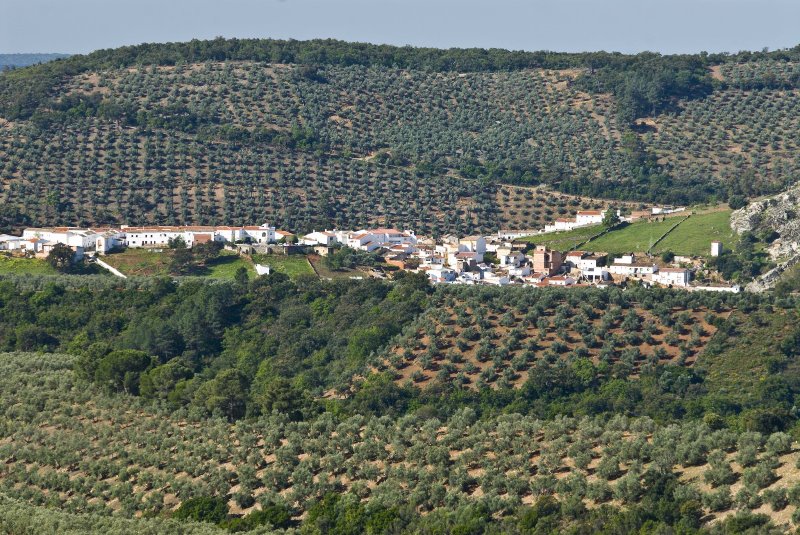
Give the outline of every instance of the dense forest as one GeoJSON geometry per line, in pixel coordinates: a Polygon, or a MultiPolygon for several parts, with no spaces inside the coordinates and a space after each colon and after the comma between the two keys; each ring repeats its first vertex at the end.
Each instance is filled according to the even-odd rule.
{"type": "Polygon", "coordinates": [[[423,276],[405,275],[390,283],[371,280],[329,282],[275,275],[227,282],[75,276],[2,277],[0,288],[0,415],[0,487],[4,496],[0,525],[13,531],[61,522],[87,532],[87,513],[97,532],[194,532],[413,533],[422,531],[475,533],[620,532],[675,529],[685,533],[780,529],[799,519],[800,481],[796,479],[798,414],[798,304],[795,297],[695,293],[633,288],[623,291],[504,288],[431,288],[423,276]],[[433,372],[423,381],[401,379],[403,369],[416,366],[433,372]]]}
{"type": "Polygon", "coordinates": [[[6,229],[30,224],[151,223],[241,223],[265,219],[299,232],[327,226],[354,227],[376,224],[411,227],[432,234],[532,227],[573,213],[598,198],[679,204],[745,198],[786,188],[800,171],[796,140],[799,71],[798,49],[764,53],[669,56],[656,55],[528,53],[497,50],[436,50],[323,41],[218,40],[129,47],[75,56],[0,75],[0,222],[6,229]],[[529,188],[546,187],[560,191],[560,196],[529,188]]]}

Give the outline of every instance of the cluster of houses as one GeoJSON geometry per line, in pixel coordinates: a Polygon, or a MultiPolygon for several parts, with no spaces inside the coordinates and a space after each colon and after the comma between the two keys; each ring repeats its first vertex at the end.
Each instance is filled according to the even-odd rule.
{"type": "Polygon", "coordinates": [[[258,226],[158,226],[136,227],[129,226],[93,228],[59,227],[39,228],[28,228],[23,231],[22,236],[0,235],[0,251],[22,252],[40,257],[47,255],[56,244],[65,244],[74,250],[78,259],[87,253],[104,254],[112,250],[126,247],[135,248],[146,247],[153,248],[166,247],[174,240],[181,239],[189,248],[196,244],[211,242],[267,244],[288,240],[293,234],[265,224],[258,226]]]}
{"type": "MultiPolygon", "coordinates": [[[[426,273],[433,283],[505,285],[562,286],[610,285],[635,280],[643,284],[692,289],[691,281],[695,266],[691,258],[677,257],[671,265],[661,266],[650,257],[627,254],[614,258],[604,253],[573,251],[564,254],[541,245],[526,253],[526,245],[511,242],[502,233],[495,236],[446,236],[439,240],[418,236],[414,232],[380,228],[352,231],[330,230],[313,232],[302,237],[300,242],[315,249],[318,254],[327,255],[334,247],[341,246],[382,254],[386,263],[407,270],[426,273]]],[[[721,243],[715,242],[712,246],[712,253],[721,251],[721,243]]]]}
{"type": "MultiPolygon", "coordinates": [[[[633,280],[648,285],[719,291],[738,291],[737,286],[699,287],[692,283],[693,273],[701,265],[692,258],[677,257],[668,265],[659,265],[652,257],[627,254],[611,257],[604,253],[577,251],[562,253],[540,245],[529,251],[526,244],[513,242],[514,238],[502,232],[491,236],[446,236],[437,240],[416,235],[413,231],[390,228],[377,228],[351,231],[331,230],[310,232],[300,239],[300,246],[323,256],[330,254],[337,246],[381,254],[386,263],[401,269],[425,273],[433,283],[466,284],[554,286],[574,287],[590,285],[606,286],[633,280]]],[[[58,242],[71,247],[79,258],[86,254],[104,254],[117,248],[163,248],[179,238],[189,247],[199,244],[212,242],[251,247],[295,240],[293,234],[265,224],[258,226],[171,226],[80,228],[69,227],[27,228],[20,236],[0,235],[0,251],[14,251],[36,256],[46,256],[58,242]]],[[[600,211],[578,212],[575,222],[581,225],[601,223],[604,213],[600,211]]],[[[711,256],[718,256],[722,250],[721,242],[711,242],[711,256]]]]}

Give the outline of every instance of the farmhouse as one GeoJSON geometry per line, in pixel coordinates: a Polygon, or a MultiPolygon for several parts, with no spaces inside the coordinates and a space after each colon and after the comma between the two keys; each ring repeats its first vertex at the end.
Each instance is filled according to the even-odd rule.
{"type": "Polygon", "coordinates": [[[578,211],[576,215],[575,223],[579,226],[583,226],[599,224],[603,222],[604,211],[596,210],[586,210],[582,211],[578,211]]]}
{"type": "Polygon", "coordinates": [[[682,268],[659,268],[657,272],[653,274],[652,281],[667,286],[679,286],[683,287],[688,286],[691,278],[691,273],[688,269],[682,268]]]}

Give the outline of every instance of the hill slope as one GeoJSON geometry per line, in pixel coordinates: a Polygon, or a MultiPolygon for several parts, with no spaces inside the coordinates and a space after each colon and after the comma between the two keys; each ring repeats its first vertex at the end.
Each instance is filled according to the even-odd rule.
{"type": "Polygon", "coordinates": [[[10,73],[0,80],[0,193],[6,222],[21,224],[116,222],[240,222],[267,219],[296,230],[335,225],[392,224],[432,232],[491,230],[501,227],[528,227],[569,214],[591,202],[505,186],[549,185],[566,193],[656,202],[688,202],[775,191],[793,180],[800,168],[796,132],[800,106],[798,50],[769,54],[729,56],[685,56],[517,53],[504,51],[410,49],[320,41],[219,41],[144,46],[97,52],[10,73]]]}

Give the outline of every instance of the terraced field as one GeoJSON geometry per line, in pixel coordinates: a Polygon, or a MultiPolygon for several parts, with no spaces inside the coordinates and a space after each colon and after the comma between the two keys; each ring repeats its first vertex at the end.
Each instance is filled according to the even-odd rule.
{"type": "Polygon", "coordinates": [[[174,65],[137,66],[86,72],[64,80],[58,88],[54,106],[77,106],[75,112],[53,123],[45,119],[0,122],[0,203],[23,214],[28,224],[155,223],[239,224],[265,220],[299,232],[315,228],[381,225],[413,228],[427,234],[454,232],[464,234],[508,228],[535,228],[581,209],[602,206],[607,202],[568,194],[614,195],[652,202],[670,202],[666,190],[638,184],[641,161],[652,155],[671,182],[669,193],[702,201],[734,191],[750,196],[783,188],[800,172],[796,132],[800,94],[789,86],[796,66],[777,63],[730,65],[716,71],[726,84],[705,98],[678,102],[672,112],[641,118],[634,134],[617,124],[614,98],[609,94],[584,92],[577,80],[586,73],[580,69],[533,69],[503,72],[433,72],[377,66],[318,65],[310,72],[307,66],[250,61],[210,62],[174,65]],[[566,192],[537,194],[503,184],[546,184],[566,192]]]}
{"type": "MultiPolygon", "coordinates": [[[[72,356],[3,353],[0,363],[0,406],[3,410],[0,475],[4,504],[13,499],[70,512],[122,519],[170,515],[184,500],[213,493],[226,497],[231,513],[245,514],[279,503],[295,520],[305,516],[310,503],[330,491],[347,492],[374,506],[391,506],[401,498],[424,511],[455,504],[477,503],[500,516],[545,495],[571,496],[590,509],[605,504],[632,508],[648,491],[648,482],[659,472],[675,477],[675,492],[693,498],[711,523],[738,509],[768,514],[778,526],[791,527],[800,498],[797,447],[789,434],[738,433],[697,423],[661,427],[648,418],[615,417],[605,421],[588,418],[560,418],[548,423],[513,413],[482,421],[469,408],[444,421],[411,416],[398,420],[359,416],[338,420],[327,414],[308,422],[290,422],[280,414],[232,425],[220,419],[199,423],[183,412],[154,412],[125,397],[110,398],[80,384],[71,370],[72,356]]],[[[16,504],[0,512],[1,523],[20,509],[16,504]]]]}
{"type": "Polygon", "coordinates": [[[441,305],[418,320],[416,329],[409,332],[377,364],[378,370],[389,370],[397,384],[413,384],[423,388],[436,384],[454,383],[464,388],[514,388],[522,386],[530,378],[561,362],[571,364],[583,360],[608,371],[613,366],[622,366],[627,374],[636,375],[641,369],[659,364],[674,364],[691,367],[717,329],[717,320],[728,316],[731,310],[721,305],[715,311],[703,306],[685,308],[650,302],[644,305],[598,292],[577,300],[567,292],[542,294],[525,289],[503,289],[503,293],[492,291],[477,292],[466,299],[460,299],[457,293],[445,295],[441,305]]]}

